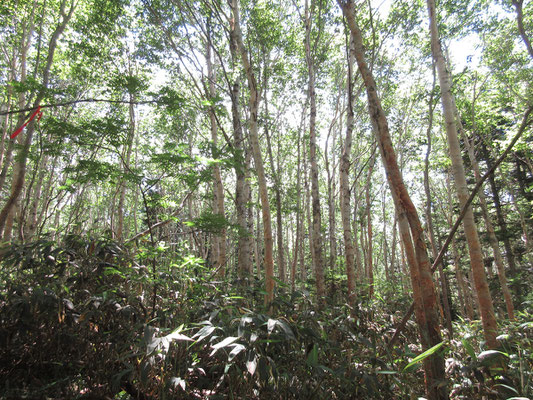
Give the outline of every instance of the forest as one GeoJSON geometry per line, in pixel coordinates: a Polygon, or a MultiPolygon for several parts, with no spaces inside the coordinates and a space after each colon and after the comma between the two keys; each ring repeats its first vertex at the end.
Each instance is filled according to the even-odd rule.
{"type": "Polygon", "coordinates": [[[533,399],[533,1],[522,0],[2,0],[0,12],[0,399],[430,399],[533,399]]]}

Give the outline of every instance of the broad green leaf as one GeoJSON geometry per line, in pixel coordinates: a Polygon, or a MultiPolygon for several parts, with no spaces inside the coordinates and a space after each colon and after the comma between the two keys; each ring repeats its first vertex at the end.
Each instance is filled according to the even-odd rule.
{"type": "Polygon", "coordinates": [[[416,364],[422,361],[436,352],[443,346],[444,342],[440,342],[440,343],[432,347],[416,357],[405,367],[404,366],[403,372],[405,372],[409,370],[416,364]]]}
{"type": "Polygon", "coordinates": [[[211,352],[210,356],[213,356],[216,352],[217,350],[225,347],[229,345],[239,339],[238,337],[228,337],[226,338],[220,342],[212,346],[213,351],[211,352]]]}
{"type": "Polygon", "coordinates": [[[471,358],[475,361],[477,360],[477,357],[475,352],[472,346],[468,341],[467,339],[462,339],[461,341],[465,349],[471,358]]]}
{"type": "Polygon", "coordinates": [[[296,340],[296,338],[293,333],[291,329],[287,323],[281,320],[277,320],[277,325],[280,326],[285,333],[288,338],[292,340],[296,340]]]}
{"type": "Polygon", "coordinates": [[[169,383],[174,387],[181,387],[184,391],[186,387],[186,381],[183,379],[179,377],[172,377],[171,379],[170,377],[169,383]]]}
{"type": "Polygon", "coordinates": [[[504,388],[508,390],[517,394],[518,396],[519,392],[516,389],[510,386],[503,384],[497,384],[493,386],[499,386],[504,388]]]}
{"type": "Polygon", "coordinates": [[[232,361],[239,353],[246,349],[246,348],[244,345],[240,344],[235,344],[233,349],[230,353],[228,357],[228,361],[232,361]]]}
{"type": "Polygon", "coordinates": [[[210,325],[206,325],[197,332],[193,337],[194,338],[198,337],[197,341],[199,342],[213,333],[215,329],[215,327],[210,325]]]}
{"type": "Polygon", "coordinates": [[[481,352],[478,356],[477,355],[478,360],[482,365],[487,366],[491,366],[495,364],[501,360],[503,355],[503,357],[510,357],[506,353],[496,350],[489,350],[481,352]]]}
{"type": "Polygon", "coordinates": [[[248,372],[252,375],[254,375],[255,372],[257,367],[257,358],[255,355],[254,357],[251,361],[247,361],[246,365],[248,372]]]}
{"type": "Polygon", "coordinates": [[[269,319],[267,323],[267,326],[268,334],[271,334],[275,326],[276,326],[277,320],[271,319],[269,319]]]}
{"type": "Polygon", "coordinates": [[[308,365],[313,367],[317,365],[318,363],[318,346],[315,344],[313,344],[311,351],[310,350],[307,356],[307,360],[306,361],[308,365]]]}
{"type": "Polygon", "coordinates": [[[170,341],[175,340],[191,341],[194,340],[187,336],[175,331],[175,332],[172,333],[166,336],[165,339],[170,340],[170,341]]]}

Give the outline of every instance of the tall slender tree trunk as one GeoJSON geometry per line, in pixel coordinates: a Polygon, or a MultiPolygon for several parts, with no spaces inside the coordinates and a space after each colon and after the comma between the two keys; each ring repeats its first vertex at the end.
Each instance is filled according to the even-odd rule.
{"type": "MultiPolygon", "coordinates": [[[[506,306],[506,308],[509,319],[514,319],[514,307],[510,291],[508,287],[503,258],[500,250],[498,241],[489,213],[486,198],[483,190],[480,190],[478,194],[481,210],[487,233],[490,245],[492,249],[495,262],[497,269],[498,278],[506,306]]],[[[474,151],[473,145],[463,131],[463,138],[474,173],[475,178],[478,183],[481,179],[481,175],[474,151]]]]}
{"type": "Polygon", "coordinates": [[[270,207],[267,184],[259,141],[258,132],[258,115],[260,98],[256,78],[247,52],[243,42],[239,16],[239,9],[237,0],[232,0],[232,8],[236,34],[236,38],[240,54],[247,78],[250,92],[249,103],[250,109],[249,132],[253,155],[258,178],[259,193],[261,202],[262,212],[263,231],[265,255],[264,256],[265,272],[266,290],[265,303],[268,304],[272,302],[274,297],[274,274],[273,251],[273,243],[271,223],[270,207]]]}
{"type": "MultiPolygon", "coordinates": [[[[473,300],[471,294],[471,292],[468,287],[468,283],[463,273],[460,262],[460,257],[455,238],[452,238],[451,244],[452,252],[456,273],[456,277],[460,293],[462,292],[465,304],[466,312],[467,317],[472,321],[474,318],[473,300]]],[[[450,177],[451,173],[446,173],[446,185],[447,199],[449,212],[445,212],[449,227],[453,225],[453,211],[454,205],[452,199],[450,177]]]]}
{"type": "MultiPolygon", "coordinates": [[[[225,217],[224,198],[224,188],[221,176],[220,166],[216,162],[213,166],[213,213],[225,217]]],[[[216,261],[217,276],[221,277],[225,277],[226,257],[226,228],[223,227],[220,232],[213,236],[214,254],[216,261]]],[[[212,55],[211,28],[209,18],[207,24],[207,37],[206,60],[208,75],[208,92],[209,100],[212,102],[216,95],[215,86],[216,76],[213,64],[212,55]]],[[[218,159],[218,131],[214,105],[209,106],[209,114],[211,133],[211,138],[215,160],[218,159]]]]}
{"type": "MultiPolygon", "coordinates": [[[[355,5],[352,0],[344,1],[338,0],[351,32],[355,46],[355,55],[367,92],[369,112],[373,126],[391,192],[402,226],[400,230],[411,272],[416,314],[419,327],[422,345],[426,349],[442,342],[440,331],[435,288],[432,278],[431,267],[424,239],[422,226],[415,207],[408,193],[403,180],[392,143],[387,120],[377,93],[377,86],[365,58],[362,35],[355,18],[355,5]]],[[[448,399],[447,387],[441,384],[445,379],[444,361],[441,355],[435,354],[423,360],[426,380],[426,391],[430,399],[448,399]]]]}
{"type": "MultiPolygon", "coordinates": [[[[274,185],[276,209],[276,227],[277,249],[278,275],[279,279],[284,283],[286,280],[286,275],[285,260],[283,252],[283,235],[281,197],[281,172],[279,163],[276,168],[273,155],[270,130],[270,126],[268,104],[268,63],[265,61],[265,69],[263,74],[264,80],[264,105],[265,113],[267,116],[264,127],[264,131],[267,144],[268,155],[272,170],[272,174],[274,179],[274,185]]],[[[280,156],[278,150],[278,161],[280,156]]]]}
{"type": "Polygon", "coordinates": [[[315,70],[315,61],[311,49],[311,36],[312,14],[309,9],[308,0],[305,1],[305,25],[306,29],[305,44],[305,50],[308,73],[308,93],[310,104],[309,137],[309,155],[311,182],[313,246],[312,254],[316,283],[317,293],[317,298],[319,306],[323,306],[325,301],[325,284],[322,245],[321,222],[321,212],[318,175],[317,152],[316,113],[317,115],[315,84],[316,75],[315,70]]]}
{"type": "Polygon", "coordinates": [[[37,179],[34,186],[30,205],[28,211],[28,219],[26,223],[26,229],[24,235],[25,239],[31,239],[35,234],[37,230],[38,226],[38,217],[37,213],[39,206],[40,201],[47,201],[46,197],[42,198],[42,189],[45,175],[47,171],[48,163],[48,155],[44,154],[41,158],[40,162],[38,164],[38,172],[37,179]]]}
{"type": "Polygon", "coordinates": [[[359,241],[358,236],[359,231],[357,221],[358,219],[359,201],[356,185],[354,185],[353,188],[354,195],[353,224],[353,239],[355,258],[355,274],[357,282],[361,282],[364,276],[363,271],[363,263],[361,253],[361,248],[359,245],[359,241]]]}
{"type": "MultiPolygon", "coordinates": [[[[134,94],[130,92],[129,98],[130,102],[128,108],[129,124],[129,128],[126,145],[122,161],[123,162],[122,169],[124,175],[129,172],[130,168],[131,155],[135,138],[136,127],[135,114],[135,108],[134,104],[136,99],[134,94]]],[[[127,180],[122,176],[120,183],[120,190],[117,214],[118,212],[118,217],[116,234],[117,240],[122,241],[125,235],[124,234],[124,206],[126,197],[127,185],[127,180]]],[[[130,75],[132,72],[130,67],[130,69],[130,75]]]]}
{"type": "MultiPolygon", "coordinates": [[[[235,167],[236,182],[235,193],[235,205],[238,227],[239,225],[237,251],[238,255],[237,262],[237,270],[240,277],[250,275],[252,263],[251,257],[252,253],[251,248],[251,232],[248,228],[248,211],[247,203],[250,190],[248,181],[245,179],[248,166],[246,159],[249,158],[249,153],[245,149],[245,144],[241,119],[241,112],[239,103],[240,99],[240,78],[237,74],[231,86],[232,120],[235,156],[238,161],[235,167]]],[[[232,67],[235,68],[239,61],[239,57],[235,26],[235,20],[230,20],[230,50],[232,63],[232,67]]]]}
{"type": "Polygon", "coordinates": [[[387,222],[386,204],[387,206],[386,197],[386,193],[384,190],[382,193],[382,209],[383,229],[381,245],[381,249],[383,254],[383,259],[385,271],[385,277],[388,283],[390,281],[390,268],[388,260],[388,245],[387,230],[387,226],[388,220],[387,222]]]}
{"type": "Polygon", "coordinates": [[[373,235],[372,214],[371,210],[372,206],[370,195],[371,189],[371,181],[373,173],[375,161],[375,155],[376,153],[373,149],[371,153],[371,158],[369,162],[369,166],[365,188],[366,213],[367,231],[366,230],[367,236],[367,277],[369,288],[369,298],[372,298],[374,294],[374,278],[373,255],[373,235]]]}
{"type": "MultiPolygon", "coordinates": [[[[296,213],[296,236],[294,246],[294,257],[293,262],[291,268],[291,288],[293,292],[295,290],[295,286],[297,271],[298,260],[299,256],[300,248],[303,248],[302,230],[303,220],[302,216],[303,214],[301,207],[301,196],[297,196],[296,213]]],[[[297,148],[297,193],[302,193],[301,180],[301,129],[298,129],[297,148]]],[[[304,111],[301,116],[305,115],[304,111]]]]}
{"type": "Polygon", "coordinates": [[[530,57],[533,59],[533,48],[530,40],[526,33],[525,28],[523,22],[523,0],[512,0],[512,3],[515,9],[517,16],[517,24],[520,35],[528,51],[530,57]]]}
{"type": "MultiPolygon", "coordinates": [[[[6,239],[11,236],[11,231],[3,228],[9,228],[6,224],[7,219],[14,211],[21,195],[25,181],[27,162],[31,144],[35,128],[36,119],[33,119],[28,125],[23,137],[20,135],[22,143],[22,147],[19,152],[14,168],[13,179],[11,189],[11,193],[6,203],[0,213],[0,238],[6,239]]],[[[48,51],[47,61],[43,71],[43,75],[41,87],[33,103],[33,109],[37,109],[41,101],[44,97],[49,84],[51,67],[52,67],[55,52],[59,38],[65,29],[73,14],[76,2],[72,0],[69,11],[65,12],[67,0],[63,0],[60,5],[60,9],[61,21],[56,27],[51,36],[48,51]]]]}
{"type": "Polygon", "coordinates": [[[352,40],[350,40],[350,45],[347,50],[348,56],[347,97],[347,109],[346,132],[339,168],[339,180],[341,220],[342,222],[345,253],[345,264],[347,277],[348,301],[349,305],[353,307],[355,303],[355,255],[354,240],[351,228],[350,203],[351,198],[349,177],[350,159],[352,144],[352,137],[354,121],[353,98],[353,70],[355,61],[352,49],[352,40]]]}
{"type": "MultiPolygon", "coordinates": [[[[511,274],[516,273],[516,264],[513,250],[509,239],[509,235],[502,207],[498,186],[497,186],[494,174],[491,174],[488,179],[490,184],[494,206],[496,211],[496,215],[504,246],[507,260],[511,274]]],[[[492,156],[484,143],[482,146],[483,150],[486,155],[486,164],[489,169],[491,169],[493,165],[493,161],[492,156]]]]}
{"type": "MultiPolygon", "coordinates": [[[[445,61],[439,40],[436,17],[435,0],[427,0],[430,23],[432,50],[436,65],[441,89],[441,98],[446,128],[447,138],[456,190],[460,206],[463,207],[469,196],[456,125],[461,121],[456,121],[451,90],[451,79],[445,61]]],[[[496,339],[497,333],[497,324],[494,312],[492,298],[489,290],[484,267],[482,251],[471,205],[469,206],[463,220],[463,225],[469,250],[472,273],[477,294],[485,338],[490,348],[495,348],[499,345],[496,339]]]]}
{"type": "MultiPolygon", "coordinates": [[[[426,131],[427,147],[424,163],[424,186],[426,198],[426,217],[430,242],[433,259],[437,258],[438,254],[432,216],[432,201],[429,178],[429,160],[432,148],[432,133],[433,123],[434,101],[434,93],[436,80],[435,67],[434,62],[432,66],[433,80],[433,84],[430,94],[428,110],[428,126],[426,131]]],[[[453,330],[449,297],[449,291],[445,275],[443,269],[443,263],[439,262],[438,268],[441,286],[442,300],[445,315],[446,325],[448,331],[448,335],[450,339],[453,337],[453,330]]]]}

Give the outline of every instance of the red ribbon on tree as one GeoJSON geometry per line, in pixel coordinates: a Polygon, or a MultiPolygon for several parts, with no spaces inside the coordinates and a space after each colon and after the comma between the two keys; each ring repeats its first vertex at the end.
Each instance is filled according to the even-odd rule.
{"type": "Polygon", "coordinates": [[[24,128],[38,115],[37,121],[39,121],[41,118],[43,113],[40,106],[38,106],[36,110],[30,117],[28,121],[26,122],[15,131],[10,137],[12,139],[14,139],[17,135],[21,133],[24,128]]]}

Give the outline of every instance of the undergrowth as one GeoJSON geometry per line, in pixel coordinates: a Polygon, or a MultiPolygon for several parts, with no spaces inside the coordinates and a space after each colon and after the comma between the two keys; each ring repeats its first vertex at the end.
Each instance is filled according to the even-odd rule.
{"type": "MultiPolygon", "coordinates": [[[[329,303],[322,309],[314,308],[311,290],[304,284],[294,293],[280,282],[274,303],[266,310],[263,305],[263,282],[253,279],[217,280],[202,261],[179,250],[160,247],[154,250],[123,247],[111,240],[68,236],[60,243],[44,240],[3,249],[0,276],[0,398],[140,399],[406,399],[423,395],[423,375],[416,358],[420,353],[415,322],[409,322],[396,345],[389,350],[387,344],[411,299],[391,291],[386,299],[378,296],[373,302],[361,297],[355,310],[336,300],[344,298],[343,284],[333,285],[329,303]]],[[[533,396],[532,315],[526,304],[514,322],[502,321],[499,351],[485,349],[479,321],[456,320],[454,337],[445,341],[437,350],[445,353],[448,380],[444,382],[454,399],[500,399],[533,396]]]]}

